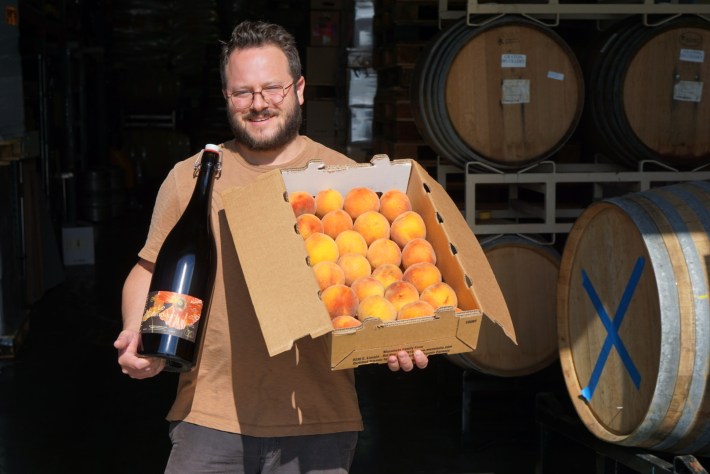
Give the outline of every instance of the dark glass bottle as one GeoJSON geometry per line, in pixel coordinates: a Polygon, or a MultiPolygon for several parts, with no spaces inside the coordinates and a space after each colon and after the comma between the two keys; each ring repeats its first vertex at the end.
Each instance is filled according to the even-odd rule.
{"type": "Polygon", "coordinates": [[[221,170],[219,146],[207,144],[200,158],[195,164],[196,185],[191,198],[184,212],[164,241],[156,259],[140,329],[141,343],[139,355],[164,358],[166,362],[165,370],[181,372],[190,370],[196,362],[210,304],[216,271],[216,247],[211,224],[211,212],[212,190],[215,177],[221,170]]]}

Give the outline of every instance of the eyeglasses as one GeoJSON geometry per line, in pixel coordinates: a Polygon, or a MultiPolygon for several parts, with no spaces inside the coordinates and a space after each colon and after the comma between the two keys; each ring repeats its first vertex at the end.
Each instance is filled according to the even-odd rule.
{"type": "Polygon", "coordinates": [[[260,94],[263,100],[269,105],[277,105],[283,102],[289,88],[291,88],[295,83],[295,81],[286,86],[271,86],[263,88],[261,91],[249,91],[245,90],[241,91],[237,91],[227,96],[231,101],[235,108],[240,109],[245,109],[250,107],[253,102],[255,94],[260,94]]]}

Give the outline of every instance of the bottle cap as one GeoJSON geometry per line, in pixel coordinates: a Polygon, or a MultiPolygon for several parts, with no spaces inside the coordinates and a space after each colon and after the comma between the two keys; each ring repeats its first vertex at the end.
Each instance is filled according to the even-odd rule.
{"type": "Polygon", "coordinates": [[[205,151],[210,151],[218,153],[220,152],[220,148],[219,145],[211,144],[207,144],[204,148],[205,151]]]}

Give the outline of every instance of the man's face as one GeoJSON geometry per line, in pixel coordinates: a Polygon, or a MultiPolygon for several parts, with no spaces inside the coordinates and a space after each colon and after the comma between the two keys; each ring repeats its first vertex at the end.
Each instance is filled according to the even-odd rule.
{"type": "MultiPolygon", "coordinates": [[[[254,151],[267,151],[281,149],[297,136],[302,121],[301,110],[304,82],[302,77],[286,91],[286,95],[281,103],[277,105],[267,103],[260,93],[253,94],[253,103],[244,109],[237,108],[232,100],[227,99],[227,113],[229,122],[237,142],[254,151]]],[[[274,45],[234,51],[230,56],[226,71],[226,86],[225,95],[230,95],[238,91],[260,91],[267,87],[286,87],[293,81],[289,73],[288,62],[284,53],[274,45]]]]}

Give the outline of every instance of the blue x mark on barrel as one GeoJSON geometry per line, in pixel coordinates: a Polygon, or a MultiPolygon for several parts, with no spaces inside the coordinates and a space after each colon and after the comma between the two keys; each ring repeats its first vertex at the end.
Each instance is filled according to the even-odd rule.
{"type": "Polygon", "coordinates": [[[607,331],[607,336],[605,340],[587,386],[582,389],[581,396],[587,403],[591,400],[612,347],[616,347],[618,353],[632,380],[637,389],[640,387],[640,381],[641,377],[633,362],[620,337],[618,331],[622,323],[634,292],[641,276],[645,261],[644,257],[638,257],[612,322],[592,284],[586,272],[582,270],[583,285],[598,315],[607,331]]]}

